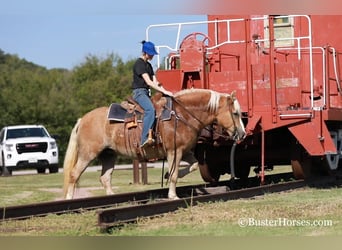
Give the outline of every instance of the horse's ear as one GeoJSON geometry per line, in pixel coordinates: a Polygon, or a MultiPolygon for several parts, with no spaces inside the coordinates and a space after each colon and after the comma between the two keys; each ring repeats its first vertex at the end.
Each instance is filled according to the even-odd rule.
{"type": "Polygon", "coordinates": [[[231,95],[232,101],[235,101],[236,99],[236,91],[234,91],[236,90],[232,91],[231,95]]]}

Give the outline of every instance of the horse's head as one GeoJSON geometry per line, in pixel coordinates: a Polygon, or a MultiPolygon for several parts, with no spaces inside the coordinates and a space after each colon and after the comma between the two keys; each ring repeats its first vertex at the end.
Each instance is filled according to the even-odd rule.
{"type": "MultiPolygon", "coordinates": [[[[186,114],[194,119],[187,118],[182,120],[189,126],[193,127],[195,126],[191,126],[191,121],[195,121],[205,126],[211,124],[216,121],[217,125],[222,126],[235,141],[242,140],[247,135],[241,117],[241,112],[239,103],[236,97],[236,93],[234,91],[231,95],[227,94],[223,94],[212,90],[202,89],[188,89],[180,91],[174,95],[174,101],[179,104],[182,108],[181,110],[186,110],[186,114]],[[204,107],[207,112],[204,112],[204,107]]],[[[181,119],[182,115],[177,118],[181,119]]]]}
{"type": "Polygon", "coordinates": [[[217,116],[217,120],[219,124],[225,128],[229,134],[234,140],[239,141],[245,138],[246,134],[245,128],[242,119],[241,111],[239,103],[236,97],[236,93],[234,90],[231,95],[225,95],[225,100],[223,100],[223,104],[220,108],[217,116]]]}

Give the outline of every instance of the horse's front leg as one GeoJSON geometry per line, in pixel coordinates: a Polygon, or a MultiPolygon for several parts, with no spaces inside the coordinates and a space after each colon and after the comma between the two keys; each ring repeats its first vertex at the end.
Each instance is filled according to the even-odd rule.
{"type": "Polygon", "coordinates": [[[175,157],[174,152],[171,153],[169,153],[167,158],[168,160],[168,171],[170,174],[169,181],[169,187],[168,198],[171,199],[179,199],[176,192],[176,187],[178,176],[179,165],[182,157],[182,152],[177,152],[175,157]]]}

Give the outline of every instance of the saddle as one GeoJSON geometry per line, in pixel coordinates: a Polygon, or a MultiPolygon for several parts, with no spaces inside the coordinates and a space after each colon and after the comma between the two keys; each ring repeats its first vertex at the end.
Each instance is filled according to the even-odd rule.
{"type": "MultiPolygon", "coordinates": [[[[140,141],[142,129],[142,125],[144,112],[143,108],[130,96],[120,103],[112,103],[109,108],[108,115],[107,119],[111,122],[120,122],[124,123],[125,130],[127,135],[126,146],[130,148],[132,144],[136,146],[134,148],[138,156],[139,161],[152,161],[165,158],[165,153],[160,135],[156,128],[159,126],[154,126],[150,134],[154,141],[152,145],[147,144],[140,148],[140,141]]],[[[156,94],[152,99],[154,105],[156,110],[156,118],[157,122],[155,124],[160,121],[171,120],[172,101],[170,97],[162,98],[156,94]]]]}
{"type": "Polygon", "coordinates": [[[120,104],[116,103],[112,103],[109,108],[108,115],[108,117],[107,115],[109,121],[119,122],[123,122],[127,128],[131,128],[136,127],[138,126],[138,122],[142,122],[142,118],[145,111],[141,108],[139,104],[134,101],[133,98],[129,97],[126,100],[121,102],[120,104]]]}

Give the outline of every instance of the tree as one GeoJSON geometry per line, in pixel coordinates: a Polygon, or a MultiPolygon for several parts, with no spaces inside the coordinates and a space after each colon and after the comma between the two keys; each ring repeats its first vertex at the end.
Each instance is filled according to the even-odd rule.
{"type": "Polygon", "coordinates": [[[129,79],[131,72],[127,69],[127,65],[123,63],[121,58],[114,54],[110,54],[106,58],[102,59],[92,55],[87,56],[85,62],[79,66],[75,67],[72,73],[72,78],[71,80],[74,86],[74,93],[77,100],[82,108],[81,112],[84,113],[97,107],[109,105],[113,102],[121,101],[123,97],[129,93],[131,85],[129,79]]]}
{"type": "Polygon", "coordinates": [[[60,151],[60,162],[63,162],[65,152],[71,131],[78,118],[82,116],[87,112],[97,107],[104,106],[108,106],[113,102],[120,102],[126,97],[131,94],[132,69],[134,61],[123,62],[121,58],[115,54],[110,54],[103,58],[98,57],[94,55],[89,55],[85,57],[85,61],[71,70],[61,69],[55,69],[47,70],[46,68],[39,66],[13,55],[7,54],[0,49],[0,125],[2,126],[18,124],[43,124],[51,133],[59,136],[58,142],[60,151]]]}

